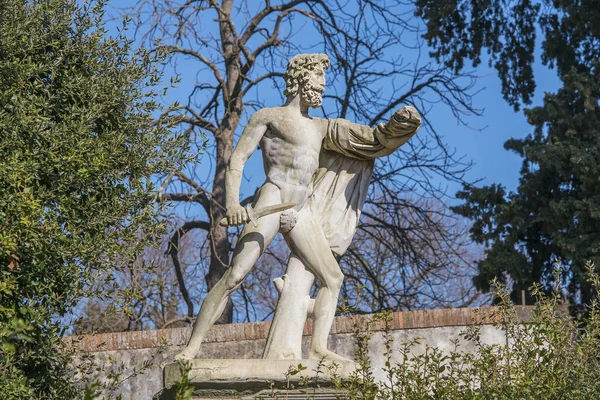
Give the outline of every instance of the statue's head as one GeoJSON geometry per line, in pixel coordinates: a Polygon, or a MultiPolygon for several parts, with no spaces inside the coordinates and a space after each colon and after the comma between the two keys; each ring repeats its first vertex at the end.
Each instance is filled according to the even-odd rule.
{"type": "Polygon", "coordinates": [[[330,61],[327,55],[323,54],[298,54],[289,61],[284,77],[286,84],[284,95],[293,97],[300,94],[301,98],[314,108],[320,107],[322,103],[322,95],[324,92],[325,79],[324,77],[325,71],[330,65],[330,61]]]}

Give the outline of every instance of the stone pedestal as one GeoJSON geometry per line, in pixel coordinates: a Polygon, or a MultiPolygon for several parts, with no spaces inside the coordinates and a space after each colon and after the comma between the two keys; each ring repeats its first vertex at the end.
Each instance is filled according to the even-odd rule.
{"type": "MultiPolygon", "coordinates": [[[[190,386],[194,388],[192,399],[197,400],[210,399],[214,400],[295,399],[343,399],[345,394],[335,387],[331,380],[348,379],[357,366],[354,362],[332,363],[323,363],[316,360],[276,360],[254,359],[196,359],[191,362],[191,369],[188,374],[190,386]]],[[[178,364],[172,363],[164,367],[164,389],[153,398],[157,400],[168,400],[175,399],[175,391],[174,384],[181,380],[181,372],[178,364]]]]}

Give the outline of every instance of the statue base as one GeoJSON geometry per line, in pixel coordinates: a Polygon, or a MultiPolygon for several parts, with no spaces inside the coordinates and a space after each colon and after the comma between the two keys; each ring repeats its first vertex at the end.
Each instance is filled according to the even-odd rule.
{"type": "MultiPolygon", "coordinates": [[[[344,392],[336,387],[335,382],[350,378],[358,365],[353,362],[333,362],[303,359],[297,360],[239,359],[195,359],[190,361],[191,368],[187,374],[189,386],[193,388],[192,400],[231,400],[278,399],[282,398],[291,399],[344,399],[344,392]]],[[[183,380],[180,364],[172,363],[164,366],[164,389],[153,398],[157,400],[168,400],[175,399],[175,395],[183,380]]]]}

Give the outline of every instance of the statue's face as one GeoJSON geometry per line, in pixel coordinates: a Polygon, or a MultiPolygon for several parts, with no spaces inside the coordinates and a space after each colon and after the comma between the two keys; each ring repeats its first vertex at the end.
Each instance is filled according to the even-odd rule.
{"type": "Polygon", "coordinates": [[[309,72],[308,78],[301,88],[301,95],[302,99],[308,103],[310,107],[317,108],[321,106],[323,101],[322,96],[325,90],[325,72],[322,66],[318,66],[309,72]]]}

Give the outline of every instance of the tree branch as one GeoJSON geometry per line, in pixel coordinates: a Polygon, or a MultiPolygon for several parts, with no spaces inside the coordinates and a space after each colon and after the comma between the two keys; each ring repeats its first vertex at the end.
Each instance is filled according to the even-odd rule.
{"type": "Polygon", "coordinates": [[[205,221],[187,221],[178,229],[177,229],[170,239],[166,253],[171,257],[182,297],[187,307],[187,315],[190,319],[194,317],[194,308],[183,277],[183,273],[178,255],[180,239],[188,232],[193,229],[202,229],[210,231],[210,224],[205,221]]]}

